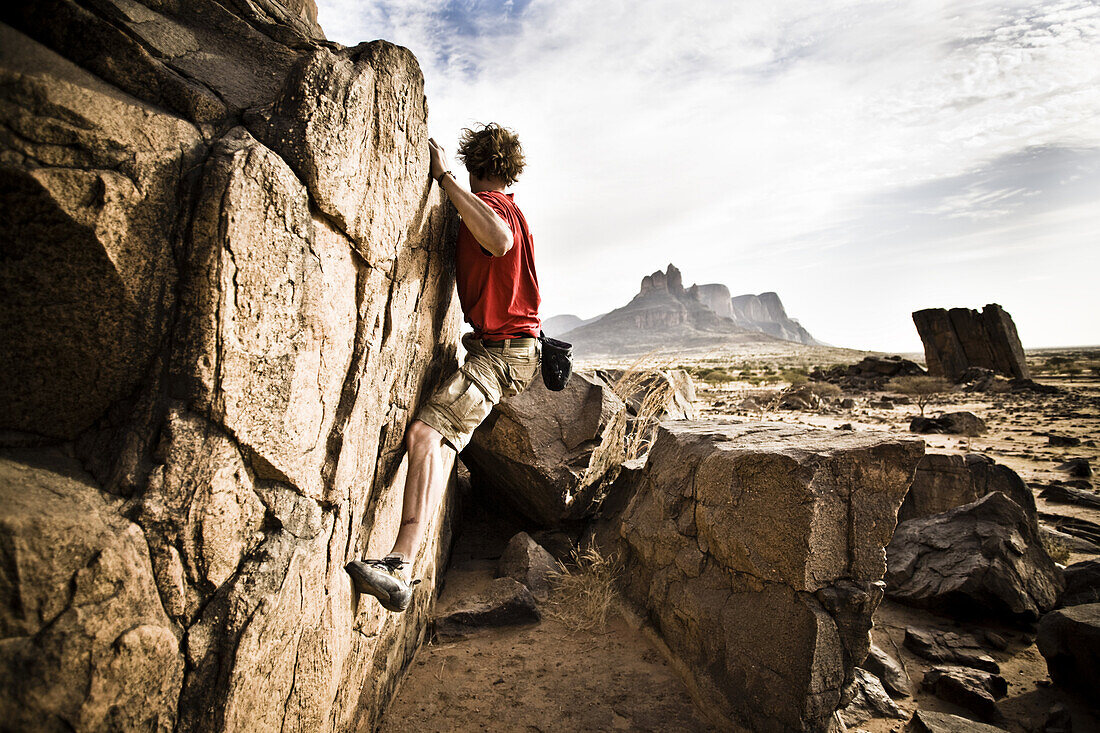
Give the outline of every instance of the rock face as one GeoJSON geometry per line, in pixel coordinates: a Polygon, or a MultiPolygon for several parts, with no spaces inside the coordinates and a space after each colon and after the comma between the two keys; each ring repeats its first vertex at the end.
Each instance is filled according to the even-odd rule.
{"type": "Polygon", "coordinates": [[[798,321],[789,317],[777,293],[773,292],[765,292],[757,295],[751,294],[740,295],[730,299],[731,319],[739,326],[753,330],[757,330],[784,340],[810,345],[820,344],[798,321]]]}
{"type": "Polygon", "coordinates": [[[879,581],[885,568],[883,550],[893,530],[896,512],[924,446],[921,441],[865,432],[856,434],[798,428],[776,423],[720,424],[684,421],[664,422],[620,524],[627,596],[645,609],[671,649],[691,671],[704,695],[725,715],[754,730],[823,730],[843,700],[841,695],[868,652],[871,617],[881,597],[879,581]]]}
{"type": "Polygon", "coordinates": [[[1011,316],[997,304],[988,304],[981,312],[964,308],[953,308],[949,310],[938,308],[921,310],[913,313],[913,319],[924,346],[929,374],[958,381],[970,367],[983,367],[1012,378],[1030,379],[1022,345],[1011,316]]]}
{"type": "Polygon", "coordinates": [[[985,421],[970,412],[962,411],[943,414],[933,418],[920,416],[912,418],[909,428],[911,432],[924,434],[935,433],[952,434],[974,436],[983,434],[987,432],[987,427],[985,421]]]}
{"type": "Polygon", "coordinates": [[[887,594],[907,604],[937,608],[949,612],[981,613],[1028,621],[1037,620],[1041,614],[1053,608],[1063,587],[1062,575],[1041,544],[1036,528],[1023,509],[1003,494],[995,491],[973,502],[940,514],[900,523],[888,548],[887,594]]]}
{"type": "Polygon", "coordinates": [[[596,509],[614,480],[624,457],[627,417],[626,406],[599,377],[575,373],[563,391],[550,392],[538,378],[523,392],[498,404],[474,434],[462,457],[475,485],[483,486],[531,520],[548,527],[584,517],[596,509]]]}
{"type": "Polygon", "coordinates": [[[0,33],[0,183],[5,193],[0,299],[4,443],[0,479],[4,505],[0,545],[13,570],[2,574],[4,675],[20,674],[0,692],[0,712],[20,728],[202,730],[351,730],[371,726],[425,631],[437,565],[448,543],[448,506],[433,519],[414,572],[425,581],[408,612],[395,617],[354,592],[342,568],[349,559],[385,552],[400,519],[404,430],[421,398],[453,366],[458,322],[450,250],[455,221],[430,183],[423,79],[410,52],[381,41],[348,49],[323,41],[310,0],[177,4],[53,0],[4,6],[0,33]]]}
{"type": "Polygon", "coordinates": [[[929,453],[923,457],[917,467],[912,483],[898,514],[898,523],[938,514],[972,502],[994,491],[999,491],[1019,505],[1037,530],[1037,511],[1034,494],[1013,470],[984,455],[971,453],[965,455],[929,453]]]}

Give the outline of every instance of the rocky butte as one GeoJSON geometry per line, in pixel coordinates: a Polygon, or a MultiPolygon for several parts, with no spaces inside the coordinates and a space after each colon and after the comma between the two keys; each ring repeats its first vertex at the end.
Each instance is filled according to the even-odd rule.
{"type": "Polygon", "coordinates": [[[638,292],[628,304],[585,322],[575,316],[558,316],[548,319],[544,324],[549,334],[558,335],[572,343],[579,356],[643,353],[654,349],[671,347],[685,349],[708,347],[725,343],[747,343],[789,341],[812,345],[819,343],[795,320],[788,316],[777,294],[772,292],[731,297],[727,286],[715,283],[684,287],[681,272],[670,263],[665,271],[657,271],[643,278],[638,292]]]}

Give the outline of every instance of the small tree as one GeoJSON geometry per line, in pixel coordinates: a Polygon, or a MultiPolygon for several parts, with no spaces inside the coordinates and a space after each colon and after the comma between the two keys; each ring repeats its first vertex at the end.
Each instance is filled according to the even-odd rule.
{"type": "Polygon", "coordinates": [[[924,417],[924,409],[933,395],[939,394],[950,390],[952,385],[949,381],[940,377],[918,375],[894,377],[885,385],[891,391],[910,396],[915,399],[920,410],[920,415],[924,417]]]}

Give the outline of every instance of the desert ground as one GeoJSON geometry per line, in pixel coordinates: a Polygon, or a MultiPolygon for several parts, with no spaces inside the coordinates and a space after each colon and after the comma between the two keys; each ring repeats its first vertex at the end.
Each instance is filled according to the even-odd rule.
{"type": "MultiPolygon", "coordinates": [[[[434,641],[421,648],[383,721],[382,731],[507,730],[545,731],[616,730],[688,731],[725,729],[692,703],[694,697],[671,666],[654,634],[612,594],[605,619],[586,616],[567,586],[553,587],[539,624],[487,631],[458,641],[434,641]]],[[[981,436],[924,435],[928,452],[981,452],[1016,471],[1034,491],[1051,554],[1064,565],[1100,556],[1072,537],[1055,533],[1066,522],[1100,524],[1100,510],[1040,498],[1040,488],[1068,476],[1060,467],[1068,458],[1086,458],[1095,467],[1100,453],[1100,348],[1027,350],[1028,365],[1037,382],[1058,387],[1058,394],[946,392],[932,397],[925,414],[967,410],[986,420],[989,430],[981,436]]],[[[773,398],[817,366],[853,363],[874,352],[786,344],[728,347],[718,352],[649,354],[640,365],[691,370],[701,420],[774,420],[828,429],[877,430],[909,434],[909,420],[920,411],[907,397],[886,391],[843,393],[855,402],[843,409],[838,396],[816,410],[775,409],[773,398]]],[[[1100,717],[1093,703],[1053,686],[1034,642],[1034,629],[979,619],[959,620],[884,600],[876,613],[873,641],[901,662],[912,681],[914,696],[895,700],[907,719],[915,709],[974,715],[921,689],[922,675],[932,665],[902,645],[907,626],[996,638],[1002,648],[988,648],[1009,684],[1008,695],[998,703],[1005,729],[1019,733],[1041,730],[1054,704],[1063,703],[1073,717],[1075,731],[1100,730],[1100,717]]],[[[441,612],[487,584],[506,540],[517,530],[530,529],[471,500],[438,603],[441,612]]],[[[848,727],[874,733],[903,730],[906,720],[874,718],[848,727]]],[[[638,359],[582,361],[578,369],[640,366],[638,359]]],[[[923,354],[898,354],[923,365],[923,354]]]]}

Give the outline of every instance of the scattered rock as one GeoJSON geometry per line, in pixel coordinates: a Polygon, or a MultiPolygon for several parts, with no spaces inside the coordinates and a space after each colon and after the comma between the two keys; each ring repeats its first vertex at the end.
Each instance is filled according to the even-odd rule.
{"type": "Polygon", "coordinates": [[[1088,458],[1077,457],[1069,459],[1057,466],[1058,470],[1062,470],[1068,472],[1070,476],[1077,478],[1082,478],[1086,479],[1091,477],[1093,473],[1088,458]]]}
{"type": "Polygon", "coordinates": [[[529,624],[541,622],[541,616],[532,593],[522,584],[510,578],[496,578],[485,592],[463,601],[434,620],[435,637],[443,641],[453,641],[463,639],[488,628],[529,624]]]}
{"type": "Polygon", "coordinates": [[[1007,695],[1007,681],[1000,675],[964,667],[948,666],[934,667],[926,673],[921,686],[942,699],[970,710],[988,722],[998,722],[1004,718],[996,706],[996,702],[1007,695]]]}
{"type": "Polygon", "coordinates": [[[1080,537],[1052,528],[1044,523],[1040,525],[1040,536],[1044,538],[1044,541],[1052,541],[1056,544],[1062,544],[1072,552],[1096,554],[1100,554],[1100,545],[1089,541],[1080,537]]]}
{"type": "Polygon", "coordinates": [[[558,569],[555,558],[523,531],[511,538],[499,560],[497,573],[498,577],[506,577],[511,578],[525,585],[537,600],[546,600],[549,593],[549,576],[558,569]]]}
{"type": "Polygon", "coordinates": [[[1039,650],[1046,660],[1051,677],[1057,685],[1076,690],[1092,699],[1100,685],[1100,608],[1100,603],[1090,603],[1063,608],[1044,615],[1039,624],[1036,642],[1039,650]]]}
{"type": "Polygon", "coordinates": [[[1047,433],[1048,443],[1050,446],[1061,447],[1075,447],[1079,446],[1081,442],[1079,438],[1073,436],[1051,433],[1047,433]]]}
{"type": "Polygon", "coordinates": [[[846,397],[841,399],[839,403],[839,407],[843,409],[851,409],[856,406],[856,402],[854,398],[846,397]]]}
{"type": "Polygon", "coordinates": [[[986,368],[1013,378],[1030,378],[1023,348],[1011,316],[997,304],[988,304],[981,312],[964,308],[954,308],[947,310],[940,308],[926,309],[914,312],[912,317],[923,343],[930,375],[948,378],[957,381],[973,366],[986,368]]]}
{"type": "Polygon", "coordinates": [[[970,636],[948,631],[923,630],[910,627],[906,629],[904,645],[918,655],[932,662],[969,667],[999,674],[1000,668],[996,661],[986,653],[977,640],[970,636]]]}
{"type": "Polygon", "coordinates": [[[840,430],[853,431],[854,429],[852,423],[844,423],[834,428],[840,430]]]}
{"type": "Polygon", "coordinates": [[[909,733],[1004,733],[1002,728],[997,727],[952,714],[923,710],[916,710],[906,729],[909,733]]]}
{"type": "Polygon", "coordinates": [[[896,356],[883,357],[867,356],[858,363],[849,365],[836,365],[826,370],[815,368],[808,377],[815,381],[828,381],[850,390],[872,390],[881,391],[889,380],[897,376],[926,375],[925,370],[912,361],[896,356]]]}
{"type": "Polygon", "coordinates": [[[1100,496],[1090,490],[1084,490],[1059,482],[1052,482],[1040,491],[1040,497],[1051,502],[1090,507],[1096,509],[1100,509],[1100,496]]]}
{"type": "Polygon", "coordinates": [[[551,393],[538,378],[524,392],[497,405],[476,432],[461,457],[470,470],[473,482],[488,489],[501,500],[513,505],[520,513],[543,526],[554,527],[567,520],[584,518],[598,507],[624,459],[627,413],[626,406],[600,378],[575,372],[564,390],[551,393]]]}
{"type": "Polygon", "coordinates": [[[851,696],[851,701],[839,714],[846,725],[853,726],[872,718],[884,718],[905,719],[907,714],[902,712],[886,692],[879,678],[862,668],[856,668],[854,681],[848,691],[851,696]]]}
{"type": "Polygon", "coordinates": [[[961,411],[952,413],[947,413],[934,418],[918,416],[912,418],[909,428],[911,432],[924,434],[935,433],[974,436],[983,434],[987,432],[986,422],[969,412],[961,411]]]}
{"type": "Polygon", "coordinates": [[[902,666],[887,653],[872,642],[868,656],[861,666],[876,676],[881,682],[887,691],[896,696],[903,697],[910,697],[912,693],[911,680],[902,666]]]}
{"type": "Polygon", "coordinates": [[[1060,606],[1064,607],[1094,603],[1100,603],[1100,560],[1093,559],[1080,562],[1070,565],[1064,569],[1065,587],[1060,600],[1060,606]]]}
{"type": "Polygon", "coordinates": [[[994,491],[999,491],[1019,505],[1037,528],[1037,510],[1033,493],[1013,470],[984,455],[973,453],[964,455],[954,454],[928,453],[920,460],[909,490],[898,515],[898,523],[941,513],[974,501],[994,491]]]}
{"type": "Polygon", "coordinates": [[[1049,524],[1057,531],[1083,540],[1096,546],[1100,546],[1100,524],[1079,518],[1059,515],[1044,512],[1039,514],[1040,518],[1049,524]]]}
{"type": "Polygon", "coordinates": [[[1037,532],[1023,510],[1003,494],[995,491],[974,502],[940,514],[904,522],[898,526],[888,548],[887,594],[906,604],[942,609],[946,612],[985,613],[1032,622],[1055,604],[1063,586],[1061,573],[1043,548],[1037,532]]]}
{"type": "Polygon", "coordinates": [[[841,433],[774,423],[664,422],[621,523],[624,591],[658,624],[672,653],[684,661],[705,697],[731,718],[757,729],[816,729],[824,726],[841,703],[843,692],[868,652],[871,617],[880,597],[881,547],[888,541],[898,506],[923,447],[920,441],[867,431],[841,433]]]}
{"type": "Polygon", "coordinates": [[[820,409],[822,403],[821,398],[814,392],[813,385],[809,384],[802,385],[785,390],[781,395],[778,405],[779,409],[810,410],[820,409]]]}

